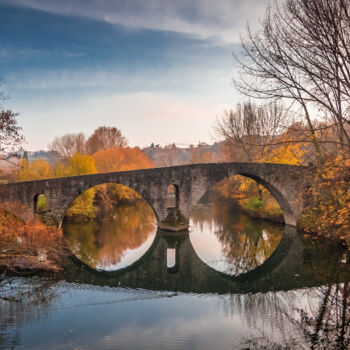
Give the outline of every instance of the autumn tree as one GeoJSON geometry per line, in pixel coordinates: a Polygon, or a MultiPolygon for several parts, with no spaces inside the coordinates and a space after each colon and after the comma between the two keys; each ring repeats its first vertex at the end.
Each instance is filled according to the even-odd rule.
{"type": "MultiPolygon", "coordinates": [[[[91,218],[95,217],[96,213],[96,209],[94,205],[94,201],[96,193],[96,188],[92,188],[82,193],[82,194],[74,200],[72,204],[67,211],[68,216],[78,217],[91,218]]],[[[69,159],[67,167],[65,171],[68,176],[91,174],[96,173],[95,160],[89,155],[84,155],[76,153],[69,159]]]]}
{"type": "Polygon", "coordinates": [[[95,130],[93,134],[89,137],[86,143],[87,152],[90,154],[93,154],[99,150],[102,149],[126,147],[128,143],[127,139],[124,137],[119,129],[115,127],[111,127],[101,126],[95,130]]]}
{"type": "Polygon", "coordinates": [[[99,173],[104,172],[122,171],[129,170],[142,169],[154,167],[153,161],[148,158],[139,148],[131,148],[115,148],[101,149],[92,155],[95,160],[96,167],[99,173]]]}
{"type": "Polygon", "coordinates": [[[95,165],[95,161],[94,158],[89,155],[85,155],[78,153],[76,153],[69,159],[68,164],[68,171],[70,176],[93,174],[97,172],[95,165]]]}
{"type": "Polygon", "coordinates": [[[55,151],[60,155],[62,159],[66,161],[76,153],[84,154],[86,152],[85,137],[83,133],[78,133],[74,134],[68,134],[55,138],[48,146],[50,151],[55,151]]]}
{"type": "MultiPolygon", "coordinates": [[[[105,172],[122,171],[140,169],[151,168],[155,166],[152,160],[151,160],[138,148],[130,148],[117,148],[101,149],[95,153],[93,155],[98,172],[105,172]]],[[[124,186],[112,184],[108,184],[108,186],[101,186],[99,189],[99,198],[105,198],[104,202],[108,201],[106,194],[111,200],[118,201],[133,201],[141,197],[135,192],[124,186]]]]}
{"type": "Polygon", "coordinates": [[[248,38],[242,40],[242,55],[235,56],[241,67],[241,75],[233,81],[239,91],[248,96],[255,98],[274,101],[282,99],[289,102],[306,120],[312,142],[318,155],[318,159],[321,163],[323,158],[322,153],[314,124],[313,113],[319,117],[326,117],[332,120],[331,126],[336,127],[338,136],[336,140],[326,140],[349,150],[350,144],[350,134],[346,127],[350,122],[350,0],[288,0],[280,4],[275,3],[268,7],[261,30],[254,33],[248,28],[248,38]]]}
{"type": "Polygon", "coordinates": [[[30,162],[26,160],[21,161],[21,168],[18,174],[18,179],[21,181],[25,181],[45,179],[52,178],[53,176],[53,171],[51,167],[45,160],[41,159],[35,159],[34,161],[30,162]]]}
{"type": "Polygon", "coordinates": [[[303,224],[304,228],[307,232],[314,233],[325,236],[335,236],[346,241],[350,250],[350,193],[349,189],[350,177],[350,162],[348,159],[343,165],[343,159],[340,155],[339,157],[327,164],[323,167],[318,169],[316,174],[318,179],[308,190],[306,194],[306,199],[307,206],[303,216],[303,224]]]}

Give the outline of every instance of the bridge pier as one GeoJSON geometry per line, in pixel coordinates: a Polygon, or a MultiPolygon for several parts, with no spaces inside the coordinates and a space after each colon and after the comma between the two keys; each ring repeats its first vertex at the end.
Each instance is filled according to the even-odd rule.
{"type": "Polygon", "coordinates": [[[180,211],[178,208],[169,208],[168,210],[168,214],[165,218],[164,220],[159,220],[158,223],[159,228],[168,231],[181,231],[188,230],[189,226],[189,219],[184,216],[180,211]]]}

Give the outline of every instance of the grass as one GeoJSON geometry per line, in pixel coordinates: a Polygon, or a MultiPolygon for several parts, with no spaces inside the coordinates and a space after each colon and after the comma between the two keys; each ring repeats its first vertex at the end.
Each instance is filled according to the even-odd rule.
{"type": "Polygon", "coordinates": [[[264,201],[257,197],[249,197],[245,199],[239,201],[240,204],[244,211],[245,211],[254,218],[265,219],[275,222],[280,223],[284,222],[283,214],[282,210],[277,202],[270,196],[265,196],[264,201]]]}

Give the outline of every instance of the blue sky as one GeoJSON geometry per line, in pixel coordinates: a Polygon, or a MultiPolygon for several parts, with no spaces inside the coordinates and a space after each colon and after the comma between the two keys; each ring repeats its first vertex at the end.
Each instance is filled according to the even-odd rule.
{"type": "Polygon", "coordinates": [[[48,144],[54,137],[68,133],[82,132],[89,134],[100,125],[117,126],[132,145],[145,146],[152,142],[163,144],[170,143],[195,144],[199,141],[213,142],[211,135],[216,118],[241,99],[230,84],[235,68],[231,53],[239,49],[239,34],[245,32],[247,20],[254,26],[264,13],[266,4],[265,0],[179,0],[175,1],[155,0],[0,0],[0,75],[2,79],[2,88],[10,97],[5,106],[20,113],[19,120],[27,141],[24,147],[31,150],[46,149],[48,144]]]}

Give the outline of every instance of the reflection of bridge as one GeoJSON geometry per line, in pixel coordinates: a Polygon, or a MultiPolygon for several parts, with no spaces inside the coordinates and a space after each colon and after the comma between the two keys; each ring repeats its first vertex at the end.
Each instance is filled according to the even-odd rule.
{"type": "Polygon", "coordinates": [[[159,230],[153,244],[147,253],[135,263],[128,267],[114,272],[103,272],[92,269],[78,261],[67,266],[65,277],[67,281],[97,285],[119,286],[133,288],[141,288],[151,290],[161,290],[203,293],[248,293],[284,290],[291,290],[299,288],[316,286],[348,280],[350,276],[349,269],[343,264],[338,263],[340,256],[334,256],[334,260],[322,266],[319,260],[319,252],[315,246],[305,248],[295,228],[289,226],[285,226],[281,242],[273,254],[263,264],[251,271],[235,277],[228,276],[209,267],[198,257],[191,244],[188,231],[184,231],[177,233],[171,233],[159,230]],[[169,248],[176,249],[176,261],[174,267],[167,268],[167,252],[169,248]]]}
{"type": "Polygon", "coordinates": [[[307,178],[312,172],[312,168],[279,164],[261,163],[211,163],[159,168],[79,176],[15,183],[0,186],[0,205],[25,219],[33,217],[38,196],[43,193],[47,199],[46,215],[59,226],[67,209],[74,199],[89,188],[105,183],[116,183],[129,187],[142,195],[152,207],[157,218],[159,227],[175,231],[187,228],[192,209],[209,188],[223,179],[236,175],[242,175],[253,179],[268,189],[278,202],[283,211],[286,224],[296,226],[303,207],[301,195],[307,184],[307,178]],[[176,190],[176,202],[173,209],[167,208],[167,187],[173,184],[176,190]],[[12,205],[12,203],[23,204],[25,208],[12,205]]]}

